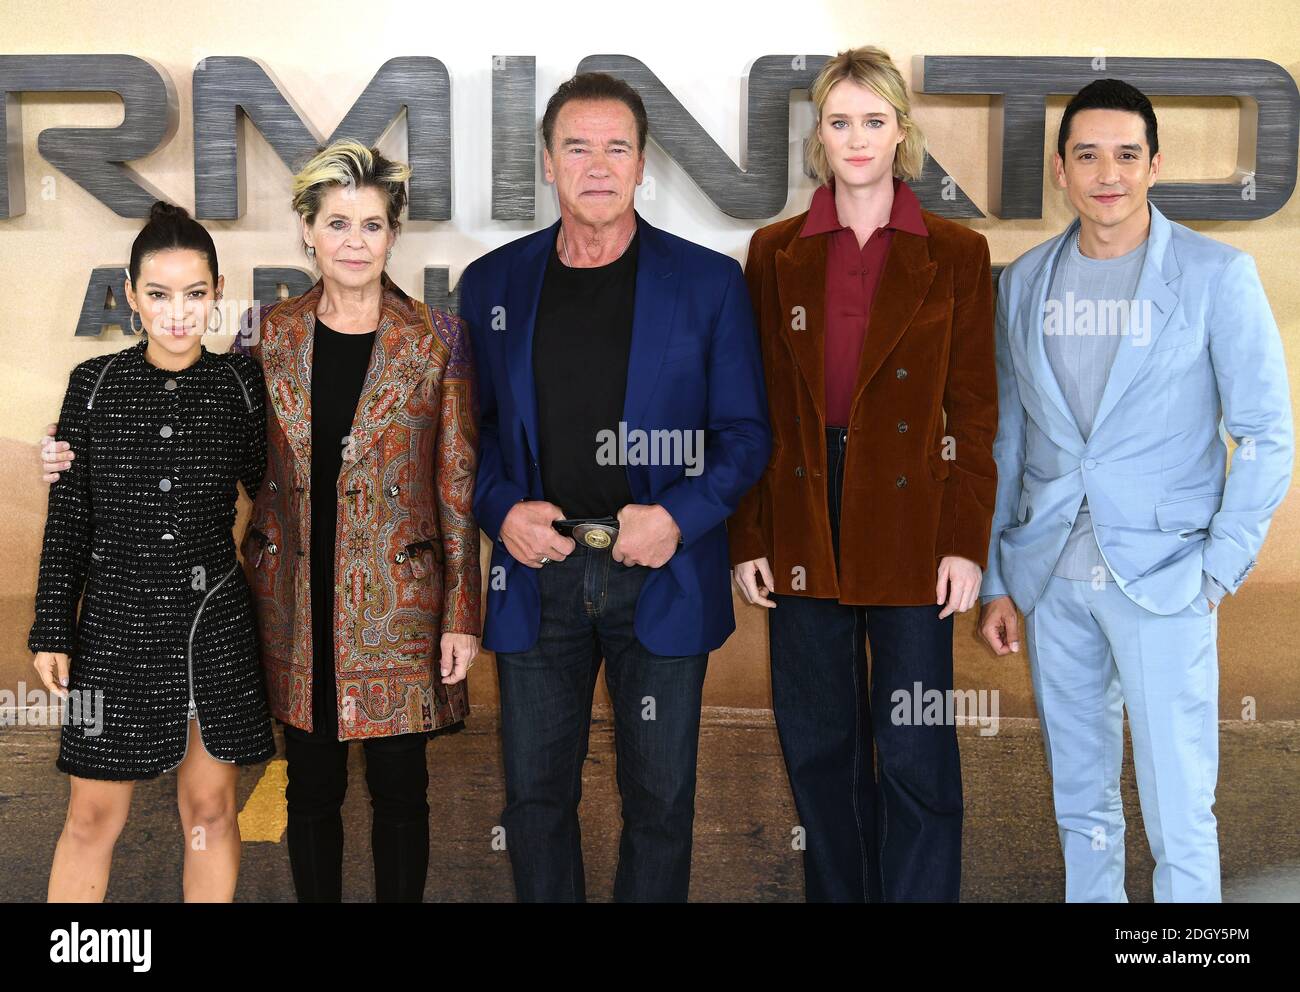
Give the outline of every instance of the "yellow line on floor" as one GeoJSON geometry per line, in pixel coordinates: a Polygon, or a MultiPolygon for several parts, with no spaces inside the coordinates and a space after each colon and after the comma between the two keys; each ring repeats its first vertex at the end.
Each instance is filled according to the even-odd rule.
{"type": "Polygon", "coordinates": [[[283,760],[273,760],[268,762],[262,775],[238,816],[238,824],[242,842],[264,842],[279,843],[283,836],[287,823],[285,792],[287,781],[287,763],[283,760]]]}

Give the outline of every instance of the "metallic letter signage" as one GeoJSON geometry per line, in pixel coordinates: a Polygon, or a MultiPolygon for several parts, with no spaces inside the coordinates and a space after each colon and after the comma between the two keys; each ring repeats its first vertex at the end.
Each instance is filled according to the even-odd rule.
{"type": "MultiPolygon", "coordinates": [[[[584,58],[578,71],[601,71],[625,80],[637,90],[645,103],[652,137],[681,166],[720,211],[735,218],[764,220],[779,213],[787,203],[789,155],[788,148],[790,91],[808,88],[829,57],[824,55],[767,55],[754,60],[745,82],[746,108],[742,121],[743,167],[737,166],[644,63],[625,55],[604,55],[584,58]]],[[[940,164],[928,157],[922,177],[912,186],[925,208],[948,217],[979,217],[983,214],[955,184],[948,181],[949,194],[944,194],[946,176],[940,164]]]]}
{"type": "MultiPolygon", "coordinates": [[[[1281,65],[1257,59],[1105,58],[966,56],[916,56],[913,66],[913,89],[922,93],[992,95],[994,102],[989,138],[990,212],[1003,219],[1040,218],[1042,202],[1047,97],[1074,93],[1097,78],[1121,77],[1152,96],[1234,96],[1243,108],[1235,172],[1218,182],[1159,182],[1150,197],[1164,212],[1177,220],[1259,220],[1279,210],[1295,191],[1300,138],[1300,89],[1281,65]]],[[[262,63],[240,56],[211,56],[198,63],[193,74],[195,215],[207,219],[236,219],[244,212],[241,115],[247,117],[291,170],[337,136],[373,145],[406,112],[410,220],[446,220],[452,217],[452,127],[449,73],[437,58],[401,56],[384,62],[329,138],[318,136],[262,63]]],[[[155,152],[175,134],[178,117],[176,91],[165,70],[148,60],[124,54],[0,56],[0,219],[20,216],[25,211],[20,98],[23,92],[114,92],[124,101],[124,119],[117,127],[48,128],[36,137],[40,154],[117,215],[142,218],[160,195],[126,164],[155,152]]],[[[603,71],[628,81],[645,101],[652,137],[724,215],[762,222],[784,210],[788,198],[790,93],[808,89],[827,55],[765,55],[754,60],[742,82],[741,163],[735,163],[647,66],[631,56],[613,54],[584,57],[578,71],[603,71]]],[[[534,218],[537,165],[536,63],[533,56],[493,56],[491,80],[491,217],[505,222],[534,218]]],[[[126,328],[120,265],[93,269],[75,334],[96,337],[110,324],[126,328]]],[[[929,157],[913,188],[928,210],[954,219],[985,216],[934,158],[929,157]]],[[[294,267],[256,267],[254,273],[255,299],[278,299],[282,287],[293,296],[311,285],[311,274],[294,267]]],[[[458,301],[445,266],[427,266],[422,286],[427,304],[455,309],[458,301]]]]}
{"type": "Polygon", "coordinates": [[[260,63],[244,57],[210,57],[201,61],[194,74],[195,199],[198,218],[234,219],[242,215],[244,206],[240,146],[239,111],[247,115],[289,168],[296,171],[305,160],[336,137],[350,137],[369,145],[375,144],[403,108],[407,111],[408,161],[414,171],[408,186],[410,220],[443,220],[451,218],[451,140],[450,79],[442,62],[432,57],[402,57],[389,60],[378,71],[331,136],[323,140],[310,129],[296,107],[260,63]]]}
{"type": "Polygon", "coordinates": [[[1173,219],[1255,220],[1280,210],[1295,189],[1297,170],[1297,140],[1300,135],[1300,98],[1294,78],[1274,62],[1250,59],[1107,58],[1101,70],[1087,58],[964,57],[917,56],[914,62],[913,83],[918,92],[994,94],[1001,107],[990,133],[990,190],[992,211],[1001,218],[1040,218],[1044,160],[1046,98],[1050,95],[1072,94],[1098,78],[1121,78],[1151,96],[1234,96],[1244,105],[1236,171],[1223,182],[1157,182],[1149,198],[1173,219]]]}
{"type": "Polygon", "coordinates": [[[43,157],[114,212],[125,217],[147,217],[150,205],[162,196],[123,163],[145,157],[169,141],[177,129],[178,103],[174,86],[164,70],[147,60],[129,55],[101,55],[0,55],[0,136],[6,139],[0,143],[0,218],[11,218],[25,214],[23,144],[19,95],[23,92],[115,92],[123,99],[124,113],[122,124],[112,128],[49,128],[38,134],[37,147],[43,157]]]}

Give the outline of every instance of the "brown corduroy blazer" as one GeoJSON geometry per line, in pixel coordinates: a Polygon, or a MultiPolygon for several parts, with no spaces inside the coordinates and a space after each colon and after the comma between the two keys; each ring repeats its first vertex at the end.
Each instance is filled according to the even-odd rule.
{"type": "Polygon", "coordinates": [[[927,238],[896,229],[868,322],[852,404],[842,492],[840,574],[835,567],[826,497],[824,326],[828,234],[799,237],[807,212],[762,228],[751,239],[745,272],[759,327],[773,437],[773,451],[763,480],[746,496],[728,524],[732,564],[767,557],[778,593],[836,599],[847,604],[916,605],[934,603],[939,559],[953,554],[985,566],[996,490],[996,466],[991,452],[998,421],[994,342],[994,304],[988,243],[982,234],[923,210],[927,238]]]}

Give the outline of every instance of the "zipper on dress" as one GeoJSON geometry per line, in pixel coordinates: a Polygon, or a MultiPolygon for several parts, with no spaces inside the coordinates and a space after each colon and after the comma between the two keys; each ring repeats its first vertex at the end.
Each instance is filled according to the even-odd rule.
{"type": "MultiPolygon", "coordinates": [[[[192,622],[187,645],[187,679],[188,695],[187,736],[186,749],[179,764],[183,762],[188,752],[188,720],[196,720],[201,737],[202,727],[194,694],[192,657],[194,637],[204,609],[208,601],[239,567],[238,561],[205,595],[192,622]]],[[[214,759],[229,764],[235,764],[235,760],[217,758],[213,755],[214,759]]]]}
{"type": "Polygon", "coordinates": [[[225,367],[231,372],[239,386],[243,394],[244,401],[248,412],[253,413],[253,405],[247,388],[242,378],[232,364],[229,364],[225,367]]]}
{"type": "Polygon", "coordinates": [[[88,410],[93,409],[93,404],[97,393],[107,373],[121,353],[119,352],[111,357],[99,374],[88,398],[86,409],[88,410]]]}

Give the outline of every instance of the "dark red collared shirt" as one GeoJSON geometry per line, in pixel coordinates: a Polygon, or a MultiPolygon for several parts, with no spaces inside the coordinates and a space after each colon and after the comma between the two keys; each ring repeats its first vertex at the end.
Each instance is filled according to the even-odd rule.
{"type": "Polygon", "coordinates": [[[824,343],[826,426],[847,426],[872,304],[892,241],[894,230],[899,230],[921,236],[928,236],[917,197],[903,181],[894,178],[894,198],[889,222],[874,231],[860,249],[854,232],[840,223],[834,199],[834,178],[829,183],[818,187],[813,196],[808,214],[800,233],[802,238],[825,234],[830,236],[827,257],[824,343]]]}

